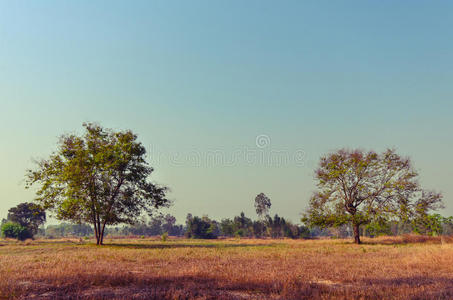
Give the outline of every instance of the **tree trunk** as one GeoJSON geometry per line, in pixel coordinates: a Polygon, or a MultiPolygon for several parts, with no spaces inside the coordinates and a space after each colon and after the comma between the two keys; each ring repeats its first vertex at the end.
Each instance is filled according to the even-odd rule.
{"type": "Polygon", "coordinates": [[[97,225],[97,223],[94,224],[95,229],[96,243],[98,245],[99,245],[100,239],[100,233],[99,229],[97,225]]]}
{"type": "Polygon", "coordinates": [[[95,218],[93,218],[93,224],[96,241],[96,244],[100,243],[99,242],[99,232],[95,218]]]}
{"type": "Polygon", "coordinates": [[[360,237],[360,233],[359,226],[361,225],[357,224],[353,224],[354,238],[355,243],[357,244],[361,244],[360,237]]]}
{"type": "Polygon", "coordinates": [[[102,240],[101,236],[102,238],[102,233],[100,229],[100,225],[98,222],[98,232],[97,245],[101,245],[102,244],[102,240]]]}
{"type": "Polygon", "coordinates": [[[97,227],[97,235],[96,237],[97,241],[97,245],[101,245],[102,244],[101,233],[101,224],[99,218],[99,216],[96,217],[95,227],[97,227]]]}
{"type": "Polygon", "coordinates": [[[106,222],[104,222],[102,226],[102,228],[100,232],[100,245],[103,245],[104,232],[106,224],[106,222]]]}

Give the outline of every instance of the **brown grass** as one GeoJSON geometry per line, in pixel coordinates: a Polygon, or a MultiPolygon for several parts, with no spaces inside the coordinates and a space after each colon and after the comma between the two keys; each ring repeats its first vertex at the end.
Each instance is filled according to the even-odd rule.
{"type": "Polygon", "coordinates": [[[107,240],[108,245],[100,247],[78,239],[28,241],[24,243],[12,241],[0,241],[0,298],[47,299],[262,299],[416,299],[453,299],[453,246],[451,239],[404,236],[364,239],[365,245],[353,245],[350,240],[237,240],[231,239],[215,241],[171,240],[164,243],[154,239],[123,239],[107,240]]]}

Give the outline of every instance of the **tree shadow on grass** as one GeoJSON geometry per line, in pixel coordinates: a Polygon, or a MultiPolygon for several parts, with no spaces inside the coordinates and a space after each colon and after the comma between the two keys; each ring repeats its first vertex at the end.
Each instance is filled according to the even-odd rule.
{"type": "Polygon", "coordinates": [[[437,277],[431,276],[410,276],[406,277],[386,278],[380,278],[376,279],[372,278],[367,278],[359,281],[358,285],[362,291],[367,291],[368,293],[385,294],[387,290],[392,292],[397,291],[400,296],[399,298],[416,299],[453,299],[453,276],[452,278],[441,276],[437,277]]]}
{"type": "Polygon", "coordinates": [[[439,236],[433,237],[434,236],[412,235],[402,235],[404,236],[388,237],[368,238],[362,241],[362,244],[367,245],[395,245],[418,244],[432,244],[453,243],[453,237],[443,237],[439,236]]]}
{"type": "MultiPolygon", "coordinates": [[[[407,234],[409,235],[391,236],[384,236],[372,238],[368,237],[361,237],[361,243],[357,246],[366,245],[396,245],[419,244],[438,244],[453,243],[453,236],[427,236],[423,235],[407,234]]],[[[347,239],[342,239],[339,244],[350,245],[357,245],[352,238],[347,239]]],[[[334,239],[331,241],[335,241],[334,239]]]]}
{"type": "Polygon", "coordinates": [[[316,283],[299,280],[289,284],[277,278],[273,281],[251,280],[232,280],[214,276],[158,276],[148,273],[139,273],[126,271],[115,274],[75,274],[63,276],[43,278],[39,281],[18,282],[13,288],[18,296],[28,299],[199,299],[323,299],[327,298],[370,299],[396,298],[427,299],[449,299],[453,296],[453,278],[413,276],[383,279],[363,279],[352,284],[342,283],[333,284],[316,283]]]}
{"type": "Polygon", "coordinates": [[[43,278],[39,281],[33,281],[19,282],[13,289],[16,295],[28,299],[310,299],[314,295],[318,294],[320,290],[328,291],[329,287],[308,283],[300,283],[294,291],[285,289],[283,283],[268,282],[257,280],[250,281],[238,280],[231,280],[207,276],[154,276],[150,274],[139,274],[126,271],[121,274],[91,274],[77,274],[66,276],[43,278]]]}
{"type": "Polygon", "coordinates": [[[19,282],[13,289],[16,294],[27,299],[192,299],[196,298],[211,299],[244,299],[243,295],[260,295],[259,299],[268,298],[264,296],[270,293],[270,287],[265,283],[245,282],[234,283],[222,282],[214,277],[196,276],[172,276],[154,277],[150,274],[142,275],[125,271],[124,273],[115,275],[107,274],[60,276],[56,278],[45,278],[38,281],[19,282]],[[240,298],[236,296],[242,294],[240,298]]]}
{"type": "Polygon", "coordinates": [[[371,285],[384,286],[401,286],[403,285],[413,287],[421,287],[431,285],[442,285],[453,289],[453,277],[437,276],[439,277],[431,276],[407,276],[407,277],[373,278],[368,278],[362,279],[359,283],[359,285],[367,286],[371,285]]]}

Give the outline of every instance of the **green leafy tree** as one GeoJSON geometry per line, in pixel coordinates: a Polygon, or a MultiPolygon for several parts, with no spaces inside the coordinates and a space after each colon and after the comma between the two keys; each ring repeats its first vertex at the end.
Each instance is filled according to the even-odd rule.
{"type": "Polygon", "coordinates": [[[29,170],[27,176],[27,187],[37,183],[40,187],[36,199],[44,208],[53,211],[58,219],[72,221],[76,223],[89,223],[93,225],[98,246],[102,244],[106,225],[113,225],[121,223],[133,224],[143,212],[151,213],[155,209],[164,206],[168,206],[169,202],[165,196],[167,189],[151,183],[148,179],[153,170],[145,160],[146,150],[142,144],[137,141],[137,137],[131,130],[121,131],[115,131],[103,128],[97,124],[83,124],[85,132],[81,137],[73,134],[61,136],[57,149],[48,159],[40,160],[36,170],[29,170]]]}
{"type": "Polygon", "coordinates": [[[412,214],[412,224],[413,230],[417,233],[429,235],[437,235],[442,233],[442,224],[444,223],[444,219],[441,215],[437,214],[430,214],[430,211],[438,209],[444,207],[437,200],[437,194],[431,191],[426,191],[428,192],[423,192],[423,196],[416,204],[414,210],[412,214]]]}
{"type": "Polygon", "coordinates": [[[17,223],[11,222],[7,222],[2,225],[1,230],[2,236],[6,238],[15,238],[22,241],[28,238],[32,237],[31,233],[28,229],[28,228],[17,223]]]}
{"type": "Polygon", "coordinates": [[[319,189],[312,197],[302,220],[311,226],[319,226],[323,227],[336,226],[349,223],[353,228],[355,242],[360,244],[360,225],[367,224],[378,217],[390,220],[395,219],[408,220],[416,206],[425,205],[427,210],[441,205],[442,194],[432,192],[424,192],[420,187],[417,181],[417,172],[412,168],[411,161],[396,154],[394,150],[388,150],[380,154],[373,152],[364,152],[360,150],[340,150],[321,158],[319,167],[315,173],[319,189]]]}
{"type": "Polygon", "coordinates": [[[225,236],[230,236],[228,237],[234,236],[235,230],[235,226],[234,221],[228,218],[224,218],[226,219],[222,219],[220,223],[220,230],[222,235],[225,236]]]}
{"type": "Polygon", "coordinates": [[[435,236],[443,234],[443,225],[448,223],[448,219],[443,217],[439,214],[425,214],[427,215],[418,216],[412,220],[412,224],[414,232],[425,235],[435,235],[435,236]]]}
{"type": "Polygon", "coordinates": [[[186,237],[190,238],[201,239],[216,239],[219,233],[218,225],[216,221],[209,219],[206,215],[201,218],[197,216],[194,217],[190,214],[188,214],[186,222],[187,229],[186,230],[186,237]]]}
{"type": "Polygon", "coordinates": [[[250,218],[246,217],[244,212],[241,212],[239,216],[235,216],[233,221],[234,223],[235,232],[234,235],[240,237],[252,237],[253,235],[253,222],[250,218]]]}
{"type": "Polygon", "coordinates": [[[22,203],[14,207],[9,209],[7,219],[12,222],[20,225],[26,228],[29,232],[31,236],[35,235],[38,231],[39,226],[43,224],[46,220],[46,214],[42,207],[32,203],[22,203]]]}

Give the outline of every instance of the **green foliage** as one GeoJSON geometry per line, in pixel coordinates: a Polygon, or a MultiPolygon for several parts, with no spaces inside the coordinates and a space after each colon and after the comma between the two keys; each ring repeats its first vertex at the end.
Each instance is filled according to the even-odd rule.
{"type": "Polygon", "coordinates": [[[280,218],[277,213],[273,218],[268,217],[266,224],[267,231],[269,236],[273,238],[279,238],[284,237],[293,238],[297,238],[308,235],[309,231],[307,227],[295,225],[281,217],[280,218]]]}
{"type": "Polygon", "coordinates": [[[451,222],[451,218],[445,218],[439,214],[422,214],[417,216],[417,217],[413,219],[412,224],[414,232],[425,235],[429,235],[434,236],[441,235],[443,232],[443,224],[447,224],[451,222]]]}
{"type": "Polygon", "coordinates": [[[365,235],[367,236],[374,237],[384,235],[390,235],[392,234],[391,229],[391,223],[386,221],[385,219],[377,219],[379,220],[374,220],[367,224],[366,225],[364,229],[365,231],[365,235]]]}
{"type": "Polygon", "coordinates": [[[190,238],[201,239],[216,239],[219,233],[217,221],[212,220],[205,216],[201,218],[197,216],[193,217],[189,215],[186,222],[186,237],[190,238]]]}
{"type": "Polygon", "coordinates": [[[251,237],[255,236],[258,237],[263,235],[265,230],[264,222],[258,221],[253,221],[249,218],[245,216],[243,212],[238,216],[234,216],[233,220],[229,219],[223,219],[220,223],[220,231],[223,236],[238,237],[251,237]]]}
{"type": "Polygon", "coordinates": [[[28,170],[27,187],[37,183],[40,187],[36,199],[44,208],[53,211],[58,219],[71,221],[77,223],[89,223],[93,225],[98,245],[102,243],[105,227],[121,223],[134,224],[143,211],[150,214],[156,209],[163,206],[168,206],[169,202],[165,197],[167,189],[147,181],[153,170],[145,160],[146,151],[143,145],[137,141],[137,137],[132,131],[113,131],[94,124],[84,124],[85,132],[83,136],[71,135],[62,135],[56,151],[47,159],[39,161],[37,170],[28,170]]]}
{"type": "Polygon", "coordinates": [[[26,229],[26,233],[22,230],[21,236],[24,236],[24,238],[31,238],[38,233],[38,227],[44,223],[46,219],[46,215],[44,210],[39,206],[35,204],[31,203],[22,203],[14,207],[9,209],[7,219],[9,222],[20,225],[21,227],[26,229]]]}
{"type": "Polygon", "coordinates": [[[42,207],[32,203],[22,203],[14,207],[9,209],[7,218],[9,221],[17,223],[23,226],[35,231],[42,224],[46,221],[46,216],[45,212],[42,207]]]}
{"type": "Polygon", "coordinates": [[[32,238],[32,234],[27,227],[21,225],[17,223],[9,222],[2,224],[1,230],[2,236],[6,238],[15,238],[22,241],[28,238],[32,238]]]}
{"type": "Polygon", "coordinates": [[[242,212],[239,216],[234,217],[234,219],[223,219],[220,223],[220,231],[223,236],[236,237],[253,237],[257,238],[264,237],[271,237],[276,238],[287,237],[291,238],[308,237],[310,236],[310,230],[306,227],[293,224],[283,218],[276,215],[272,219],[269,215],[263,220],[253,221],[242,212]]]}
{"type": "Polygon", "coordinates": [[[245,216],[244,212],[240,212],[242,213],[238,216],[234,217],[233,223],[235,234],[235,236],[244,237],[252,237],[253,235],[253,221],[249,218],[245,216]]]}
{"type": "Polygon", "coordinates": [[[168,234],[169,233],[165,232],[161,235],[161,240],[162,242],[166,242],[168,238],[168,234]]]}
{"type": "Polygon", "coordinates": [[[220,230],[222,235],[227,236],[235,236],[236,229],[235,226],[234,222],[230,219],[222,219],[220,223],[220,230]]]}
{"type": "MultiPolygon", "coordinates": [[[[164,216],[159,214],[152,216],[149,220],[143,219],[133,225],[121,228],[115,234],[132,235],[141,235],[152,236],[161,235],[166,232],[170,236],[183,236],[185,231],[183,225],[176,225],[176,219],[173,215],[168,214],[164,216]]],[[[111,233],[111,230],[108,230],[109,234],[111,233]]]]}

